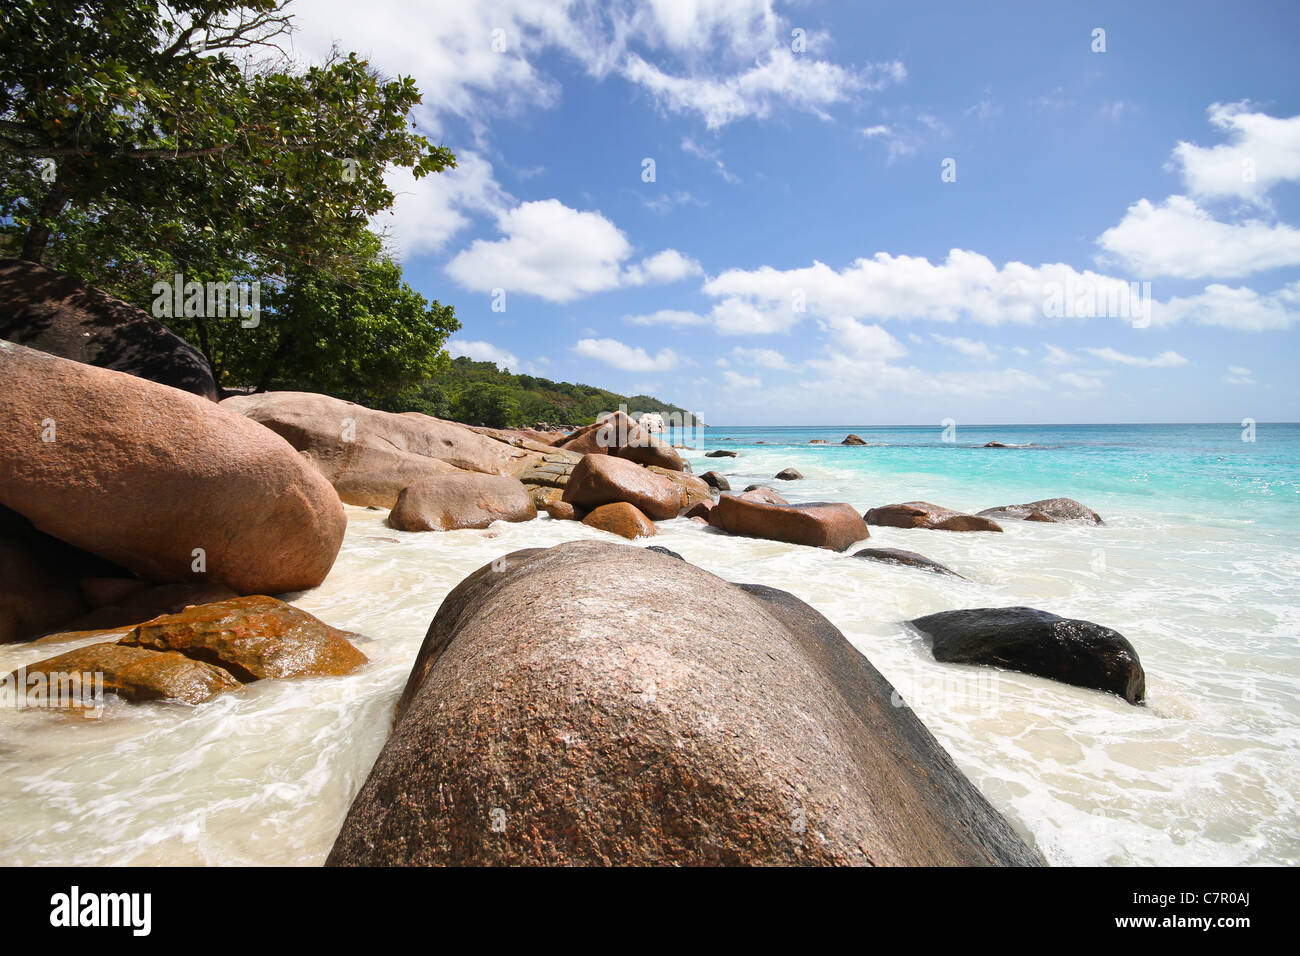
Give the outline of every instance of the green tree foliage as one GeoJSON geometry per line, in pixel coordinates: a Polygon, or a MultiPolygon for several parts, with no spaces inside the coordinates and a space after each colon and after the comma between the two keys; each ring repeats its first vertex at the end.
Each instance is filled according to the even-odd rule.
{"type": "Polygon", "coordinates": [[[627,396],[587,385],[553,381],[540,377],[503,371],[491,362],[479,362],[460,356],[435,372],[420,386],[388,397],[382,407],[392,410],[416,410],[440,417],[493,427],[520,427],[542,422],[563,425],[585,425],[595,421],[599,414],[614,411],[624,404],[631,413],[658,412],[666,416],[676,412],[688,426],[693,420],[688,411],[650,396],[627,396]]]}

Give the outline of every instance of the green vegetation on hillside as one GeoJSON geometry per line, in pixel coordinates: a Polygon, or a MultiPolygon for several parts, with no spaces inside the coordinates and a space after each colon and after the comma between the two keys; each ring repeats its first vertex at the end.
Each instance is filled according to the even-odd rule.
{"type": "Polygon", "coordinates": [[[493,427],[519,427],[541,422],[565,425],[589,425],[600,413],[615,411],[623,404],[630,413],[657,412],[666,418],[674,413],[686,425],[693,424],[690,411],[646,395],[628,396],[587,385],[553,381],[532,375],[502,371],[493,363],[461,357],[453,360],[427,378],[423,385],[387,398],[375,395],[376,406],[398,411],[415,410],[439,417],[493,427]]]}

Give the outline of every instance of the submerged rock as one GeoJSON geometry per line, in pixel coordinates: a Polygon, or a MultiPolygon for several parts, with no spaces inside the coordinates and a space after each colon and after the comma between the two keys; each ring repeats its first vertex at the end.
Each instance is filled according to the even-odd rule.
{"type": "Polygon", "coordinates": [[[1052,522],[1076,522],[1099,525],[1103,523],[1100,516],[1082,503],[1070,498],[1059,497],[1020,504],[1008,505],[987,509],[977,513],[981,516],[998,519],[1014,518],[1033,521],[1052,522]]]}
{"type": "Polygon", "coordinates": [[[997,523],[986,517],[961,513],[922,500],[889,505],[871,509],[864,516],[867,524],[872,525],[907,528],[921,528],[952,531],[988,531],[999,532],[1003,530],[997,523]]]}
{"type": "Polygon", "coordinates": [[[916,568],[932,572],[959,577],[964,577],[946,566],[915,552],[891,548],[867,548],[854,553],[853,557],[916,568]]]}
{"type": "MultiPolygon", "coordinates": [[[[60,680],[67,681],[67,675],[102,675],[103,692],[114,694],[128,701],[176,701],[191,704],[202,703],[220,694],[240,688],[241,683],[226,669],[177,652],[163,652],[114,643],[100,643],[68,652],[26,666],[21,670],[28,678],[36,674],[42,674],[54,689],[60,680]]],[[[66,696],[54,699],[56,707],[88,706],[94,678],[90,686],[82,679],[79,695],[65,692],[66,696]]]]}
{"type": "Polygon", "coordinates": [[[958,609],[917,618],[909,623],[932,637],[934,659],[946,662],[992,665],[1033,674],[1074,685],[1111,692],[1134,704],[1141,703],[1145,695],[1145,675],[1137,654],[1131,643],[1115,630],[1087,621],[1063,618],[1055,614],[1028,607],[958,609]]]}
{"type": "Polygon", "coordinates": [[[583,524],[630,539],[653,536],[657,533],[657,528],[649,518],[632,504],[625,502],[617,502],[597,507],[582,519],[583,524]]]}
{"type": "Polygon", "coordinates": [[[854,543],[869,537],[869,532],[861,517],[852,506],[844,503],[814,503],[798,505],[772,504],[739,496],[723,495],[708,516],[710,525],[733,534],[843,551],[854,543]]]}
{"type": "Polygon", "coordinates": [[[688,865],[692,864],[1033,865],[1037,857],[975,788],[871,664],[822,615],[783,591],[732,585],[682,560],[619,544],[586,541],[515,552],[474,573],[447,595],[429,629],[398,707],[394,729],[349,811],[327,861],[328,865],[688,865]]]}
{"type": "Polygon", "coordinates": [[[849,434],[841,443],[841,445],[845,445],[862,446],[867,444],[866,441],[856,434],[849,434]]]}
{"type": "Polygon", "coordinates": [[[705,457],[714,458],[722,458],[724,457],[733,458],[737,457],[738,452],[726,449],[717,449],[705,453],[705,457]]]}
{"type": "Polygon", "coordinates": [[[519,522],[531,520],[537,516],[537,508],[525,485],[511,477],[461,473],[454,475],[442,475],[423,479],[402,490],[387,520],[390,527],[404,531],[441,531],[485,528],[495,521],[519,522]]]}

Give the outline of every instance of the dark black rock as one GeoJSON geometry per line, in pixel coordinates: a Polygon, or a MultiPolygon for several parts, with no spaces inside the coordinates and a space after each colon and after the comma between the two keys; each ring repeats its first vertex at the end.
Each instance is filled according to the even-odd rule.
{"type": "Polygon", "coordinates": [[[712,470],[705,473],[700,476],[709,486],[719,491],[730,491],[731,487],[727,479],[717,472],[712,470]]]}
{"type": "Polygon", "coordinates": [[[705,457],[716,458],[728,457],[733,458],[737,457],[737,452],[725,449],[716,449],[705,454],[705,457]]]}
{"type": "Polygon", "coordinates": [[[1119,632],[1088,621],[1070,619],[1029,607],[963,609],[938,613],[915,619],[910,623],[933,638],[933,655],[937,661],[997,666],[1041,676],[1067,683],[1114,693],[1135,704],[1144,701],[1146,678],[1135,648],[1119,632]]]}
{"type": "Polygon", "coordinates": [[[791,467],[778,472],[774,477],[781,480],[798,480],[803,478],[802,474],[797,470],[791,467]]]}
{"type": "Polygon", "coordinates": [[[684,561],[685,560],[680,554],[665,547],[656,545],[654,546],[648,546],[646,550],[655,552],[684,561]]]}

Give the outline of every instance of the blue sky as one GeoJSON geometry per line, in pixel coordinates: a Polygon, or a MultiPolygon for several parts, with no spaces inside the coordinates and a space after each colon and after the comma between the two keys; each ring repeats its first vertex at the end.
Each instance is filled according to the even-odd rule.
{"type": "Polygon", "coordinates": [[[415,118],[423,133],[457,153],[459,169],[416,182],[394,171],[397,207],[381,220],[414,288],[455,307],[464,326],[451,350],[549,377],[653,395],[692,408],[713,424],[1176,421],[1300,420],[1296,381],[1300,311],[1300,3],[1095,3],[869,3],[673,0],[609,3],[478,0],[473,3],[298,0],[296,48],[308,60],[338,41],[386,72],[413,75],[426,97],[415,118]]]}

